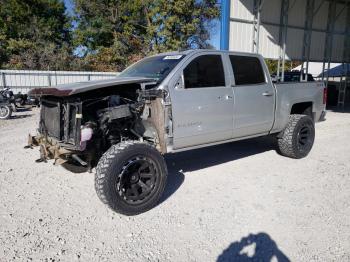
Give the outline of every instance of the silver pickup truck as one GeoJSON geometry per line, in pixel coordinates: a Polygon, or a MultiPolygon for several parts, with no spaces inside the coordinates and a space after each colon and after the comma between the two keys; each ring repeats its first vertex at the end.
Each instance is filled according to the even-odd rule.
{"type": "Polygon", "coordinates": [[[274,135],[278,141],[278,150],[282,155],[294,158],[302,158],[308,155],[314,143],[315,133],[314,123],[324,118],[325,113],[326,91],[323,82],[272,83],[266,64],[260,55],[254,54],[207,50],[192,50],[188,51],[167,53],[146,58],[129,67],[115,79],[85,82],[63,85],[52,88],[42,88],[31,90],[30,95],[41,96],[41,115],[37,136],[29,136],[29,147],[40,146],[40,157],[37,162],[54,159],[56,165],[70,163],[86,166],[89,170],[96,166],[95,185],[98,197],[113,210],[128,215],[134,215],[148,210],[157,204],[166,186],[167,168],[163,155],[203,147],[261,136],[274,135]]]}

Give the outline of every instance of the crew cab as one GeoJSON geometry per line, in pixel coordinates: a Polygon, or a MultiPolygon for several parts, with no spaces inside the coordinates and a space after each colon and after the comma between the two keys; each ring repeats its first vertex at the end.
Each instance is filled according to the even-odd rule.
{"type": "Polygon", "coordinates": [[[68,162],[92,168],[96,166],[95,187],[97,194],[102,201],[115,211],[128,215],[135,215],[150,209],[156,205],[162,194],[166,183],[167,169],[163,155],[203,147],[261,136],[272,135],[278,140],[278,150],[282,155],[296,159],[306,157],[313,146],[315,135],[315,123],[323,119],[325,115],[326,90],[323,82],[272,83],[267,67],[262,56],[255,54],[208,50],[191,50],[187,51],[164,53],[146,58],[132,65],[114,79],[85,82],[63,85],[52,88],[42,88],[31,90],[30,95],[41,96],[41,114],[37,136],[29,136],[29,147],[40,146],[40,161],[54,160],[57,165],[68,162]]]}

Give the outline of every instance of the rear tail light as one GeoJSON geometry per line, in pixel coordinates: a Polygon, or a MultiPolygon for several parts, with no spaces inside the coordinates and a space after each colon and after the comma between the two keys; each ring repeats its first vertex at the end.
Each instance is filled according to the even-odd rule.
{"type": "Polygon", "coordinates": [[[323,104],[326,104],[327,102],[327,88],[324,88],[323,93],[323,104]]]}

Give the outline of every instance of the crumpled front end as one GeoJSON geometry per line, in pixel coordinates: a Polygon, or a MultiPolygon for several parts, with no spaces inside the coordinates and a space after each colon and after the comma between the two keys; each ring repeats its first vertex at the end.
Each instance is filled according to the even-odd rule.
{"type": "Polygon", "coordinates": [[[83,166],[90,166],[90,157],[89,152],[86,148],[86,143],[91,137],[92,131],[88,128],[81,128],[82,108],[81,102],[76,100],[72,101],[62,100],[52,97],[50,98],[43,98],[41,102],[41,112],[38,133],[36,136],[29,135],[27,148],[40,147],[40,158],[35,162],[46,162],[50,159],[53,159],[55,165],[63,164],[71,160],[73,160],[83,166]],[[90,134],[86,134],[86,129],[91,131],[90,134]]]}
{"type": "Polygon", "coordinates": [[[38,147],[40,147],[40,158],[35,162],[46,162],[50,159],[54,159],[54,164],[56,165],[60,165],[65,163],[75,154],[80,152],[78,151],[70,150],[63,147],[59,145],[59,143],[53,139],[49,137],[45,137],[45,136],[40,134],[37,136],[28,135],[28,144],[27,148],[38,147]]]}
{"type": "Polygon", "coordinates": [[[38,136],[29,136],[29,147],[40,146],[40,158],[38,162],[54,159],[56,165],[68,162],[73,165],[78,164],[91,168],[96,165],[101,156],[112,146],[126,140],[135,140],[146,141],[155,145],[159,151],[166,154],[166,148],[163,137],[165,137],[164,114],[161,101],[165,95],[164,91],[154,89],[155,83],[151,83],[120,85],[107,87],[103,89],[90,90],[84,93],[65,97],[46,95],[41,98],[41,111],[38,132],[38,136]]]}

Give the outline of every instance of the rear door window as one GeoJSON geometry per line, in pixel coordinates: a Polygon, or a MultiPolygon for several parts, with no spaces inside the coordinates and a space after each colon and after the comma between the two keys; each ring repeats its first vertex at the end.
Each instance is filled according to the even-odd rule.
{"type": "Polygon", "coordinates": [[[196,58],[188,64],[184,71],[185,89],[193,88],[197,88],[214,87],[225,86],[225,78],[224,69],[221,57],[221,55],[204,55],[196,58]]]}
{"type": "Polygon", "coordinates": [[[235,80],[235,84],[238,85],[249,85],[262,84],[266,82],[264,73],[260,60],[256,57],[242,56],[230,55],[230,59],[234,74],[235,80]]]}

